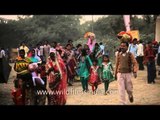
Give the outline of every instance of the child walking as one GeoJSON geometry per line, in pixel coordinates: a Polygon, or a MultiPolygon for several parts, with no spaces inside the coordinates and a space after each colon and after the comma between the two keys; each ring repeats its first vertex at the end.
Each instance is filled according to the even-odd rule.
{"type": "Polygon", "coordinates": [[[99,66],[97,66],[98,60],[96,59],[94,60],[93,61],[93,67],[92,65],[90,69],[90,73],[89,82],[88,80],[89,85],[93,86],[92,87],[93,95],[96,94],[96,90],[97,90],[99,84],[101,83],[98,73],[99,66]]]}
{"type": "Polygon", "coordinates": [[[83,49],[82,52],[81,60],[78,67],[79,68],[79,72],[80,80],[82,84],[83,93],[84,92],[88,92],[89,91],[88,87],[88,83],[89,75],[90,66],[92,66],[92,63],[89,56],[87,54],[85,49],[83,49]]]}
{"type": "Polygon", "coordinates": [[[102,76],[102,80],[104,83],[105,92],[104,95],[108,95],[106,94],[110,92],[108,90],[109,86],[109,83],[114,79],[113,75],[111,71],[113,71],[113,67],[109,59],[109,56],[107,55],[103,55],[102,69],[102,73],[101,78],[102,76]]]}

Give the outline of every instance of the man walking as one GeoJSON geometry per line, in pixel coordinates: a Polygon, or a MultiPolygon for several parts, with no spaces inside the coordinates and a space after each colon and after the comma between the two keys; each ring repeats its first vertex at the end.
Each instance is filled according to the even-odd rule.
{"type": "Polygon", "coordinates": [[[124,105],[126,104],[125,94],[125,90],[127,91],[130,102],[133,102],[133,87],[131,79],[131,75],[132,69],[133,67],[133,74],[135,78],[137,77],[137,73],[138,67],[137,62],[133,54],[129,52],[127,52],[128,47],[128,45],[129,47],[128,42],[121,42],[120,49],[121,47],[121,52],[119,52],[116,58],[116,62],[115,77],[116,77],[118,82],[118,86],[120,98],[120,103],[124,105]]]}

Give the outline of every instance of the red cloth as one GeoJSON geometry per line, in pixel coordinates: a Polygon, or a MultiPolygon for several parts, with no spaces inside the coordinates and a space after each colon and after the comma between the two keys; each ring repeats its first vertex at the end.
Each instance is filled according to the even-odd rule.
{"type": "Polygon", "coordinates": [[[32,52],[30,51],[27,56],[27,57],[31,57],[32,56],[32,52]]]}
{"type": "MultiPolygon", "coordinates": [[[[100,80],[98,73],[98,70],[99,69],[95,70],[97,69],[92,66],[90,69],[90,76],[88,82],[90,86],[91,84],[91,86],[96,84],[97,85],[101,83],[100,80]]],[[[98,68],[98,65],[97,67],[98,68]]]]}
{"type": "Polygon", "coordinates": [[[153,40],[152,43],[153,45],[157,45],[159,43],[155,40],[153,40]]]}
{"type": "Polygon", "coordinates": [[[39,70],[40,76],[41,78],[46,77],[47,73],[46,75],[46,71],[45,66],[42,65],[38,67],[38,72],[39,70]]]}
{"type": "MultiPolygon", "coordinates": [[[[66,67],[63,61],[61,61],[63,60],[58,58],[58,60],[60,67],[62,73],[59,85],[52,91],[54,94],[49,96],[53,96],[53,97],[54,101],[53,99],[55,105],[65,105],[67,97],[67,80],[66,67]]],[[[49,60],[48,64],[47,62],[47,67],[51,66],[54,70],[54,72],[59,72],[58,68],[56,64],[53,65],[52,62],[52,60],[49,60]]],[[[54,82],[54,76],[51,72],[48,77],[49,82],[54,82]]]]}
{"type": "Polygon", "coordinates": [[[19,88],[15,90],[12,90],[12,93],[11,93],[13,97],[14,98],[12,98],[14,103],[16,104],[14,105],[24,105],[22,98],[22,90],[19,88]]]}
{"type": "Polygon", "coordinates": [[[154,49],[152,48],[148,48],[150,47],[146,48],[145,53],[144,51],[145,59],[146,63],[147,61],[151,61],[155,60],[156,54],[154,49]]]}

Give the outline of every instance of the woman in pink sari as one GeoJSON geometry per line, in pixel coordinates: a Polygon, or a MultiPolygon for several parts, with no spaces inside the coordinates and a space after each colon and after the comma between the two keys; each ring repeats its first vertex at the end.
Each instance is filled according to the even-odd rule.
{"type": "Polygon", "coordinates": [[[90,52],[92,52],[96,42],[95,35],[96,34],[92,33],[90,35],[89,33],[87,44],[89,46],[90,52]]]}
{"type": "Polygon", "coordinates": [[[60,57],[61,56],[57,55],[58,53],[51,52],[46,64],[46,69],[48,74],[47,81],[48,79],[47,86],[49,91],[47,92],[49,93],[48,98],[48,104],[51,105],[64,105],[66,104],[67,94],[67,77],[66,68],[63,61],[60,57]]]}

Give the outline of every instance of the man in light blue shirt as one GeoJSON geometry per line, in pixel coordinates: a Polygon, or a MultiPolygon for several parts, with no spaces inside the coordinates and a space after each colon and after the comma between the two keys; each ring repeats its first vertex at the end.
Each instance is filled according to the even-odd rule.
{"type": "Polygon", "coordinates": [[[98,43],[100,44],[100,47],[103,52],[102,54],[104,55],[105,53],[105,47],[102,42],[98,43]]]}
{"type": "Polygon", "coordinates": [[[134,55],[135,59],[137,57],[137,53],[138,47],[136,43],[137,43],[137,39],[135,37],[133,40],[133,43],[129,45],[128,50],[128,52],[130,52],[134,55]]]}
{"type": "MultiPolygon", "coordinates": [[[[160,41],[159,43],[158,51],[157,60],[157,64],[160,68],[160,41]]],[[[160,69],[158,72],[158,75],[160,75],[160,69]]]]}

